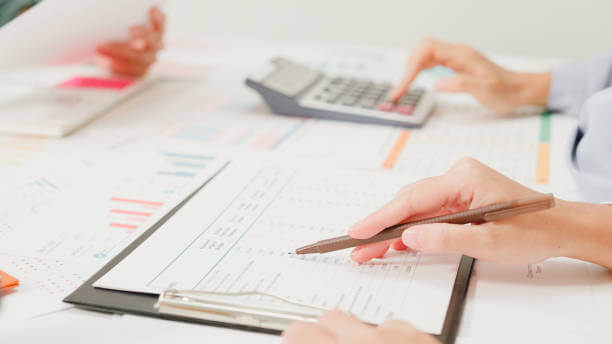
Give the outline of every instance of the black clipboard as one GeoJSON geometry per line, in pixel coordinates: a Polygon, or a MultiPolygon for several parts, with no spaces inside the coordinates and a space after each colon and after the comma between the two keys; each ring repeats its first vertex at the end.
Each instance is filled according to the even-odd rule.
{"type": "MultiPolygon", "coordinates": [[[[85,282],[76,290],[62,301],[73,304],[81,308],[109,313],[126,313],[186,322],[264,333],[280,335],[281,331],[258,327],[174,315],[166,313],[160,313],[155,306],[159,298],[155,295],[96,288],[92,285],[100,278],[113,268],[148,238],[214,178],[226,168],[227,164],[214,175],[200,186],[154,225],[133,242],[85,282]]],[[[474,261],[474,257],[462,256],[456,276],[444,323],[441,333],[435,336],[443,343],[448,344],[454,343],[462,315],[474,261]]]]}

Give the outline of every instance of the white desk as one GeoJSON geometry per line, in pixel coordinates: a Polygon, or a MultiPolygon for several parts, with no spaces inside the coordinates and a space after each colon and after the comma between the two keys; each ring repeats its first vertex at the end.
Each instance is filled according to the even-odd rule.
{"type": "MultiPolygon", "coordinates": [[[[93,156],[102,155],[127,145],[135,140],[166,140],[191,124],[193,128],[202,128],[200,124],[212,121],[228,129],[239,130],[241,125],[265,132],[272,127],[261,124],[274,122],[273,129],[281,133],[293,125],[292,120],[267,115],[258,98],[245,90],[241,81],[244,73],[278,51],[291,56],[305,48],[284,44],[276,48],[274,44],[239,42],[200,41],[183,37],[170,39],[169,48],[155,72],[170,79],[116,108],[73,136],[57,141],[45,141],[40,153],[24,156],[19,167],[3,165],[2,170],[13,178],[15,185],[3,185],[0,194],[17,195],[23,190],[18,187],[29,176],[35,176],[42,171],[62,174],[70,165],[71,158],[87,165],[93,156]],[[240,117],[240,123],[233,121],[230,115],[249,111],[254,117],[240,117]],[[56,171],[43,170],[61,164],[56,171]],[[218,119],[226,115],[225,122],[218,119]]],[[[460,334],[459,342],[490,342],[571,341],[576,338],[605,338],[605,331],[612,323],[608,315],[612,306],[612,274],[591,264],[562,260],[552,260],[531,266],[507,267],[478,262],[470,290],[460,334]]],[[[52,295],[43,291],[39,280],[17,275],[24,283],[19,289],[0,298],[0,337],[26,342],[43,339],[52,341],[73,342],[144,341],[159,342],[215,339],[215,342],[279,342],[279,337],[131,316],[109,316],[70,308],[57,302],[76,286],[73,281],[65,280],[71,286],[61,286],[52,295]],[[34,300],[43,302],[38,314],[34,300]]],[[[368,53],[356,48],[328,47],[320,48],[330,61],[338,62],[333,67],[357,73],[377,73],[396,79],[403,67],[402,52],[368,53]],[[379,61],[378,69],[356,68],[362,64],[379,61]]],[[[572,119],[558,118],[553,120],[551,148],[551,189],[571,199],[574,189],[563,164],[566,145],[566,134],[573,123],[572,119]]],[[[341,129],[348,133],[360,128],[361,134],[382,139],[396,129],[383,127],[356,127],[351,124],[328,123],[310,126],[311,133],[326,136],[341,129]]],[[[230,155],[270,153],[256,147],[231,147],[222,141],[208,142],[207,147],[219,149],[230,155]]],[[[344,165],[363,168],[364,161],[357,161],[340,150],[343,159],[326,155],[321,161],[338,161],[344,165]]],[[[538,70],[549,63],[505,59],[507,63],[526,68],[538,70]]],[[[82,274],[81,279],[98,269],[102,261],[95,265],[73,267],[82,274]]],[[[301,150],[298,155],[308,158],[321,157],[321,151],[301,150]]],[[[310,51],[300,55],[303,59],[317,61],[316,49],[304,49],[310,51]]],[[[366,162],[376,168],[379,161],[374,157],[366,162]]],[[[32,261],[27,264],[50,264],[45,259],[32,261]]],[[[295,154],[288,148],[278,150],[279,154],[295,154]]],[[[446,116],[445,120],[456,121],[462,119],[446,116]]]]}

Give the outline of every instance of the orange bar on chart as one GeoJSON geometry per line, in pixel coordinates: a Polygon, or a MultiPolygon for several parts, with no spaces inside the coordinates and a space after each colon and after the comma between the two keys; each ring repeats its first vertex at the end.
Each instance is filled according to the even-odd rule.
{"type": "Polygon", "coordinates": [[[19,285],[19,280],[0,270],[0,290],[10,289],[15,287],[19,285]]]}
{"type": "Polygon", "coordinates": [[[410,135],[410,131],[406,130],[402,130],[394,145],[381,166],[381,168],[390,169],[394,167],[406,144],[408,140],[410,135]]]}
{"type": "Polygon", "coordinates": [[[541,184],[549,184],[550,168],[550,143],[540,143],[538,147],[538,153],[536,173],[536,183],[541,184]]]}
{"type": "Polygon", "coordinates": [[[540,136],[540,142],[538,146],[536,174],[536,184],[549,184],[550,180],[550,157],[551,143],[550,145],[551,137],[551,115],[548,111],[541,115],[540,136]]]}

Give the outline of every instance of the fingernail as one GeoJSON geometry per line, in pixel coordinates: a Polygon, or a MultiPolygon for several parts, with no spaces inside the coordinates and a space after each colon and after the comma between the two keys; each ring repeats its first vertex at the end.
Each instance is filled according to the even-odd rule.
{"type": "Polygon", "coordinates": [[[359,258],[360,253],[358,248],[355,248],[350,254],[351,259],[356,262],[359,263],[361,262],[359,258]]]}
{"type": "Polygon", "coordinates": [[[404,231],[402,235],[402,242],[407,246],[413,249],[418,250],[422,249],[423,245],[422,240],[423,240],[422,235],[422,230],[416,229],[409,229],[404,231]]]}

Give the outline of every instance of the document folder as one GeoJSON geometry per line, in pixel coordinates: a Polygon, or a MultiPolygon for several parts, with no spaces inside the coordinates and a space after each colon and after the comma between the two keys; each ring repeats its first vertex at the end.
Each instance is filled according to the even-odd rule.
{"type": "MultiPolygon", "coordinates": [[[[114,313],[128,313],[166,319],[196,323],[279,335],[292,321],[314,321],[325,309],[282,299],[277,296],[259,292],[249,292],[243,294],[256,293],[263,297],[273,298],[278,302],[287,304],[287,311],[280,311],[276,308],[248,307],[238,301],[231,301],[233,295],[226,295],[230,301],[220,302],[211,298],[212,292],[186,291],[175,290],[171,287],[159,295],[121,291],[94,287],[93,284],[124,259],[167,221],[201,189],[211,180],[209,180],[185,199],[164,217],[108,263],[63,301],[88,309],[114,313]]],[[[463,256],[459,265],[441,333],[435,335],[444,343],[450,344],[454,343],[461,317],[474,261],[471,257],[463,256]]]]}

